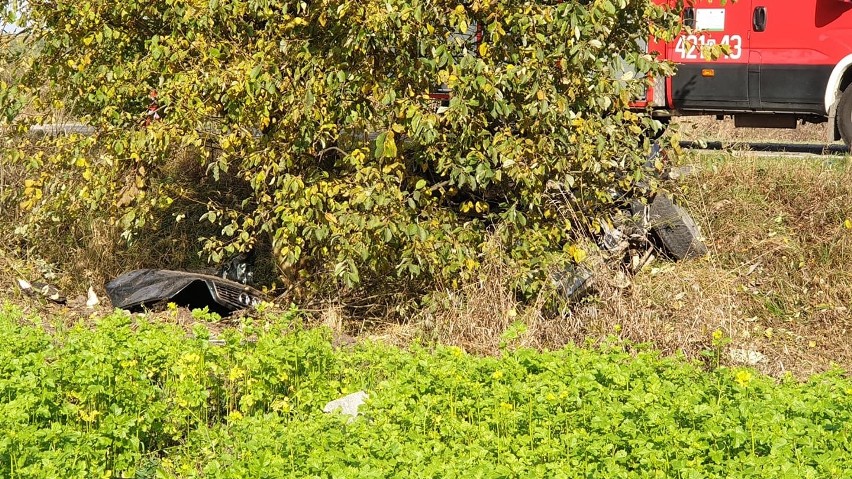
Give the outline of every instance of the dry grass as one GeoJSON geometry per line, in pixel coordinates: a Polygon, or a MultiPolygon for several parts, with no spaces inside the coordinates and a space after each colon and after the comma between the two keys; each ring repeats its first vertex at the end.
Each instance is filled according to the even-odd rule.
{"type": "MultiPolygon", "coordinates": [[[[687,195],[697,216],[703,219],[713,253],[707,261],[707,271],[702,271],[702,263],[678,265],[668,284],[675,284],[681,269],[695,276],[691,281],[701,286],[705,301],[694,305],[692,316],[703,316],[709,326],[718,312],[702,313],[708,295],[716,297],[711,303],[728,306],[728,315],[723,315],[725,332],[733,339],[733,347],[758,350],[769,358],[760,368],[776,373],[787,370],[802,374],[826,370],[833,362],[852,370],[852,350],[846,341],[852,324],[852,233],[843,227],[844,219],[852,217],[852,168],[848,159],[832,160],[819,159],[742,157],[734,160],[721,157],[704,165],[705,173],[691,180],[687,195]]],[[[670,285],[663,291],[675,292],[670,285]]]]}
{"type": "Polygon", "coordinates": [[[819,160],[742,157],[735,160],[721,156],[702,165],[702,173],[684,185],[685,203],[702,225],[712,254],[703,260],[678,263],[658,263],[635,277],[632,286],[622,291],[611,287],[603,289],[599,300],[576,309],[570,317],[560,319],[582,325],[580,338],[597,339],[614,332],[633,341],[650,342],[668,354],[680,351],[693,358],[709,348],[712,332],[719,329],[732,340],[729,348],[759,351],[767,358],[756,366],[767,373],[780,374],[787,370],[801,377],[830,368],[833,363],[852,371],[852,349],[847,345],[852,321],[852,232],[843,227],[844,220],[852,216],[852,169],[847,158],[832,165],[819,160]]]}
{"type": "MultiPolygon", "coordinates": [[[[203,262],[197,253],[199,249],[198,238],[210,233],[212,226],[207,222],[196,221],[206,210],[206,205],[190,198],[178,197],[170,210],[158,215],[140,235],[130,242],[121,239],[121,229],[106,211],[93,211],[53,224],[41,224],[38,234],[16,234],[15,228],[26,223],[24,215],[17,207],[25,173],[23,166],[12,164],[0,157],[0,242],[5,258],[0,257],[0,292],[16,294],[17,289],[5,286],[14,285],[16,276],[32,280],[49,280],[70,297],[82,294],[92,285],[98,294],[105,296],[104,283],[124,272],[141,267],[182,269],[212,273],[213,268],[203,262]],[[175,220],[176,213],[182,213],[186,218],[179,222],[175,220]]],[[[166,166],[183,175],[189,187],[198,187],[205,174],[196,158],[189,155],[176,155],[174,161],[166,166]]],[[[210,197],[216,197],[217,192],[213,192],[210,197]]]]}
{"type": "Polygon", "coordinates": [[[739,157],[735,159],[721,154],[700,164],[700,174],[681,185],[685,205],[702,226],[711,254],[704,259],[677,263],[658,260],[630,279],[620,266],[600,262],[595,268],[598,293],[562,314],[549,313],[541,303],[521,305],[504,285],[509,272],[503,264],[486,262],[487,278],[446,294],[445,301],[424,317],[407,324],[383,328],[379,336],[402,344],[423,336],[477,353],[492,354],[498,352],[502,338],[512,323],[519,320],[527,324],[526,332],[513,344],[541,348],[556,348],[568,343],[598,342],[611,335],[650,344],[668,354],[681,353],[696,360],[712,347],[712,332],[719,330],[730,340],[720,360],[731,365],[730,349],[757,351],[766,357],[754,367],[776,376],[788,372],[802,378],[836,365],[852,371],[852,349],[847,345],[852,325],[852,231],[843,228],[844,219],[852,217],[852,166],[847,159],[812,159],[739,157]]]}
{"type": "Polygon", "coordinates": [[[484,274],[480,280],[466,284],[461,290],[447,292],[437,309],[427,317],[425,326],[432,329],[433,336],[441,343],[457,345],[471,352],[491,354],[499,351],[501,336],[513,322],[517,320],[520,307],[513,292],[506,285],[511,274],[506,265],[491,258],[486,258],[483,266],[484,274]]]}

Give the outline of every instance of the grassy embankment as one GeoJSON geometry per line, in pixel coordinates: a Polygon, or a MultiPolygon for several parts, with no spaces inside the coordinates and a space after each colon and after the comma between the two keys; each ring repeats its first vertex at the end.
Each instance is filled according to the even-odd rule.
{"type": "MultiPolygon", "coordinates": [[[[528,327],[519,340],[526,346],[554,349],[571,342],[596,341],[613,333],[636,342],[649,342],[665,353],[682,352],[695,359],[708,349],[715,330],[732,339],[727,349],[754,351],[766,356],[755,367],[776,376],[788,370],[801,377],[830,368],[833,363],[852,370],[852,350],[847,343],[852,320],[852,232],[843,225],[852,215],[852,166],[847,158],[770,158],[720,153],[686,160],[698,165],[698,174],[678,184],[687,207],[702,226],[711,253],[706,259],[677,263],[658,260],[636,276],[626,277],[615,267],[598,266],[599,294],[561,315],[548,312],[536,304],[520,305],[511,292],[495,286],[499,281],[474,283],[449,293],[447,301],[400,324],[354,317],[346,310],[330,307],[317,311],[315,317],[339,333],[378,337],[403,345],[416,338],[457,345],[472,353],[496,353],[502,333],[515,321],[522,320],[528,327]]],[[[184,267],[179,263],[152,263],[153,258],[188,257],[191,230],[179,243],[122,253],[93,225],[91,241],[57,248],[63,254],[42,264],[27,246],[13,243],[13,232],[20,218],[5,210],[0,235],[5,248],[0,258],[0,294],[31,310],[38,311],[40,306],[15,289],[15,276],[37,278],[46,267],[59,273],[58,283],[68,292],[82,294],[91,282],[103,298],[102,282],[124,269],[141,266],[184,267]]],[[[13,188],[14,172],[5,172],[3,188],[13,188]]],[[[501,265],[488,265],[496,277],[506,273],[501,265]]],[[[727,350],[721,362],[732,362],[727,350]]]]}
{"type": "MultiPolygon", "coordinates": [[[[302,329],[293,318],[211,322],[208,316],[171,310],[148,318],[109,317],[50,307],[23,296],[14,286],[14,277],[38,275],[43,267],[23,244],[11,247],[16,217],[3,211],[0,297],[17,304],[0,315],[0,477],[98,476],[163,477],[289,477],[315,474],[321,477],[400,477],[446,475],[573,477],[588,473],[610,477],[848,477],[852,385],[837,372],[800,381],[835,364],[852,371],[852,350],[847,346],[852,314],[852,231],[843,225],[852,215],[852,166],[848,158],[771,158],[720,154],[688,159],[700,172],[679,184],[686,205],[702,226],[712,254],[701,260],[678,263],[657,260],[632,278],[620,277],[618,268],[599,266],[599,294],[562,315],[546,314],[540,306],[518,304],[511,293],[484,281],[451,293],[447,303],[400,325],[349,318],[344,310],[328,308],[304,319],[309,324],[323,322],[332,329],[302,329]],[[363,388],[371,395],[363,418],[351,424],[318,412],[326,400],[363,388]],[[778,381],[733,364],[731,350],[755,351],[765,356],[755,367],[782,379],[790,371],[798,378],[778,381]],[[334,349],[343,332],[361,335],[355,349],[334,349]],[[394,348],[386,343],[410,344],[416,339],[460,346],[394,348]],[[226,342],[214,347],[205,339],[210,329],[226,342]],[[570,342],[605,344],[599,347],[561,349],[570,342]],[[703,364],[667,357],[679,351],[703,364]],[[523,346],[555,350],[537,354],[523,346]]],[[[68,291],[81,292],[123,265],[104,253],[103,240],[65,248],[66,263],[48,259],[68,291]]],[[[14,172],[6,171],[0,180],[4,188],[14,188],[14,172]]],[[[120,261],[141,261],[124,252],[120,261]]],[[[499,264],[491,266],[494,275],[504,274],[499,264]]]]}
{"type": "MultiPolygon", "coordinates": [[[[514,302],[511,293],[484,283],[469,285],[453,307],[439,313],[434,319],[436,334],[444,343],[456,344],[473,351],[492,352],[497,349],[499,333],[514,321],[516,311],[530,327],[522,340],[529,346],[556,348],[567,342],[593,341],[614,333],[633,341],[648,342],[667,353],[683,352],[690,357],[698,357],[707,349],[713,332],[719,330],[732,340],[727,349],[759,352],[766,357],[755,366],[775,375],[788,371],[802,377],[838,365],[852,370],[852,351],[847,341],[852,325],[852,233],[843,223],[852,216],[852,165],[847,158],[770,158],[720,153],[687,159],[697,165],[698,175],[684,179],[679,186],[685,204],[701,226],[711,253],[706,259],[676,263],[658,260],[627,282],[618,269],[605,266],[598,268],[599,295],[558,319],[514,302]]],[[[419,334],[419,325],[390,328],[393,336],[419,334]]],[[[731,361],[728,351],[722,361],[731,361]]]]}
{"type": "MultiPolygon", "coordinates": [[[[353,348],[334,349],[328,328],[301,328],[298,315],[264,316],[222,332],[222,344],[210,343],[206,326],[196,325],[191,338],[173,323],[176,311],[145,319],[120,313],[69,328],[57,321],[48,334],[41,321],[5,306],[0,317],[0,476],[14,478],[75,477],[195,478],[226,477],[279,478],[292,477],[354,478],[425,477],[573,477],[843,478],[852,470],[852,383],[836,372],[803,383],[790,379],[779,382],[742,368],[706,370],[615,339],[590,350],[573,347],[545,353],[513,348],[511,339],[501,357],[477,357],[452,347],[398,349],[381,343],[363,342],[353,348]],[[354,421],[320,412],[326,401],[363,388],[370,396],[354,421]]],[[[210,319],[196,314],[200,324],[210,319]]]]}

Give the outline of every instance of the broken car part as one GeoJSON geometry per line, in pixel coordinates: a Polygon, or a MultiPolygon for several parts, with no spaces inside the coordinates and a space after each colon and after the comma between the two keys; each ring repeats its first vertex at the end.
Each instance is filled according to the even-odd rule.
{"type": "Polygon", "coordinates": [[[698,227],[692,217],[680,206],[676,204],[665,194],[659,193],[648,206],[647,213],[650,229],[662,245],[666,253],[678,260],[698,258],[706,255],[708,251],[702,240],[698,227]]]}
{"type": "Polygon", "coordinates": [[[222,278],[244,284],[254,284],[255,253],[252,249],[251,251],[237,254],[218,269],[215,275],[222,278]]]}
{"type": "Polygon", "coordinates": [[[593,290],[594,282],[593,273],[588,269],[581,265],[570,264],[565,268],[552,276],[552,279],[556,288],[566,300],[578,300],[593,290]]]}
{"type": "Polygon", "coordinates": [[[36,282],[31,283],[25,279],[18,278],[17,280],[19,288],[26,294],[32,296],[41,296],[55,303],[62,304],[66,304],[66,297],[54,286],[46,283],[36,282]]]}
{"type": "Polygon", "coordinates": [[[209,311],[225,316],[238,310],[254,307],[264,299],[263,294],[253,288],[230,280],[208,275],[170,270],[139,269],[125,273],[106,284],[107,293],[114,307],[137,312],[164,302],[171,302],[183,307],[194,309],[207,307],[209,311]]]}

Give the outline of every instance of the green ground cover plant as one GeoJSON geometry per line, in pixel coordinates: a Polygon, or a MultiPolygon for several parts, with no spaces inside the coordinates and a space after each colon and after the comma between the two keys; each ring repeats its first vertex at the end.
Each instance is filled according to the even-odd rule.
{"type": "Polygon", "coordinates": [[[210,477],[341,477],[567,477],[702,477],[842,478],[852,470],[852,383],[838,371],[812,377],[809,381],[774,380],[746,369],[721,367],[708,371],[678,358],[665,358],[650,349],[614,340],[592,349],[569,347],[556,351],[504,350],[499,357],[475,357],[457,348],[413,346],[405,349],[364,341],[349,349],[334,349],[328,329],[304,327],[299,312],[243,320],[242,327],[222,330],[213,343],[204,313],[190,330],[141,316],[116,313],[69,327],[27,316],[9,305],[0,312],[0,477],[210,477]],[[370,396],[356,421],[320,412],[326,401],[363,388],[370,396]]]}

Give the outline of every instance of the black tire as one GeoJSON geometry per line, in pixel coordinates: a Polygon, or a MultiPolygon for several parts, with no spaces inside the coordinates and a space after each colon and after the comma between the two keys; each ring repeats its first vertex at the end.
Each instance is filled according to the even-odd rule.
{"type": "Polygon", "coordinates": [[[847,147],[852,148],[852,86],[846,88],[842,94],[836,110],[836,125],[842,139],[847,147]]]}
{"type": "Polygon", "coordinates": [[[657,194],[654,199],[649,205],[648,217],[651,231],[659,241],[667,254],[678,260],[698,258],[707,254],[708,250],[701,240],[700,233],[695,222],[683,208],[673,203],[671,199],[663,194],[657,194]]]}

